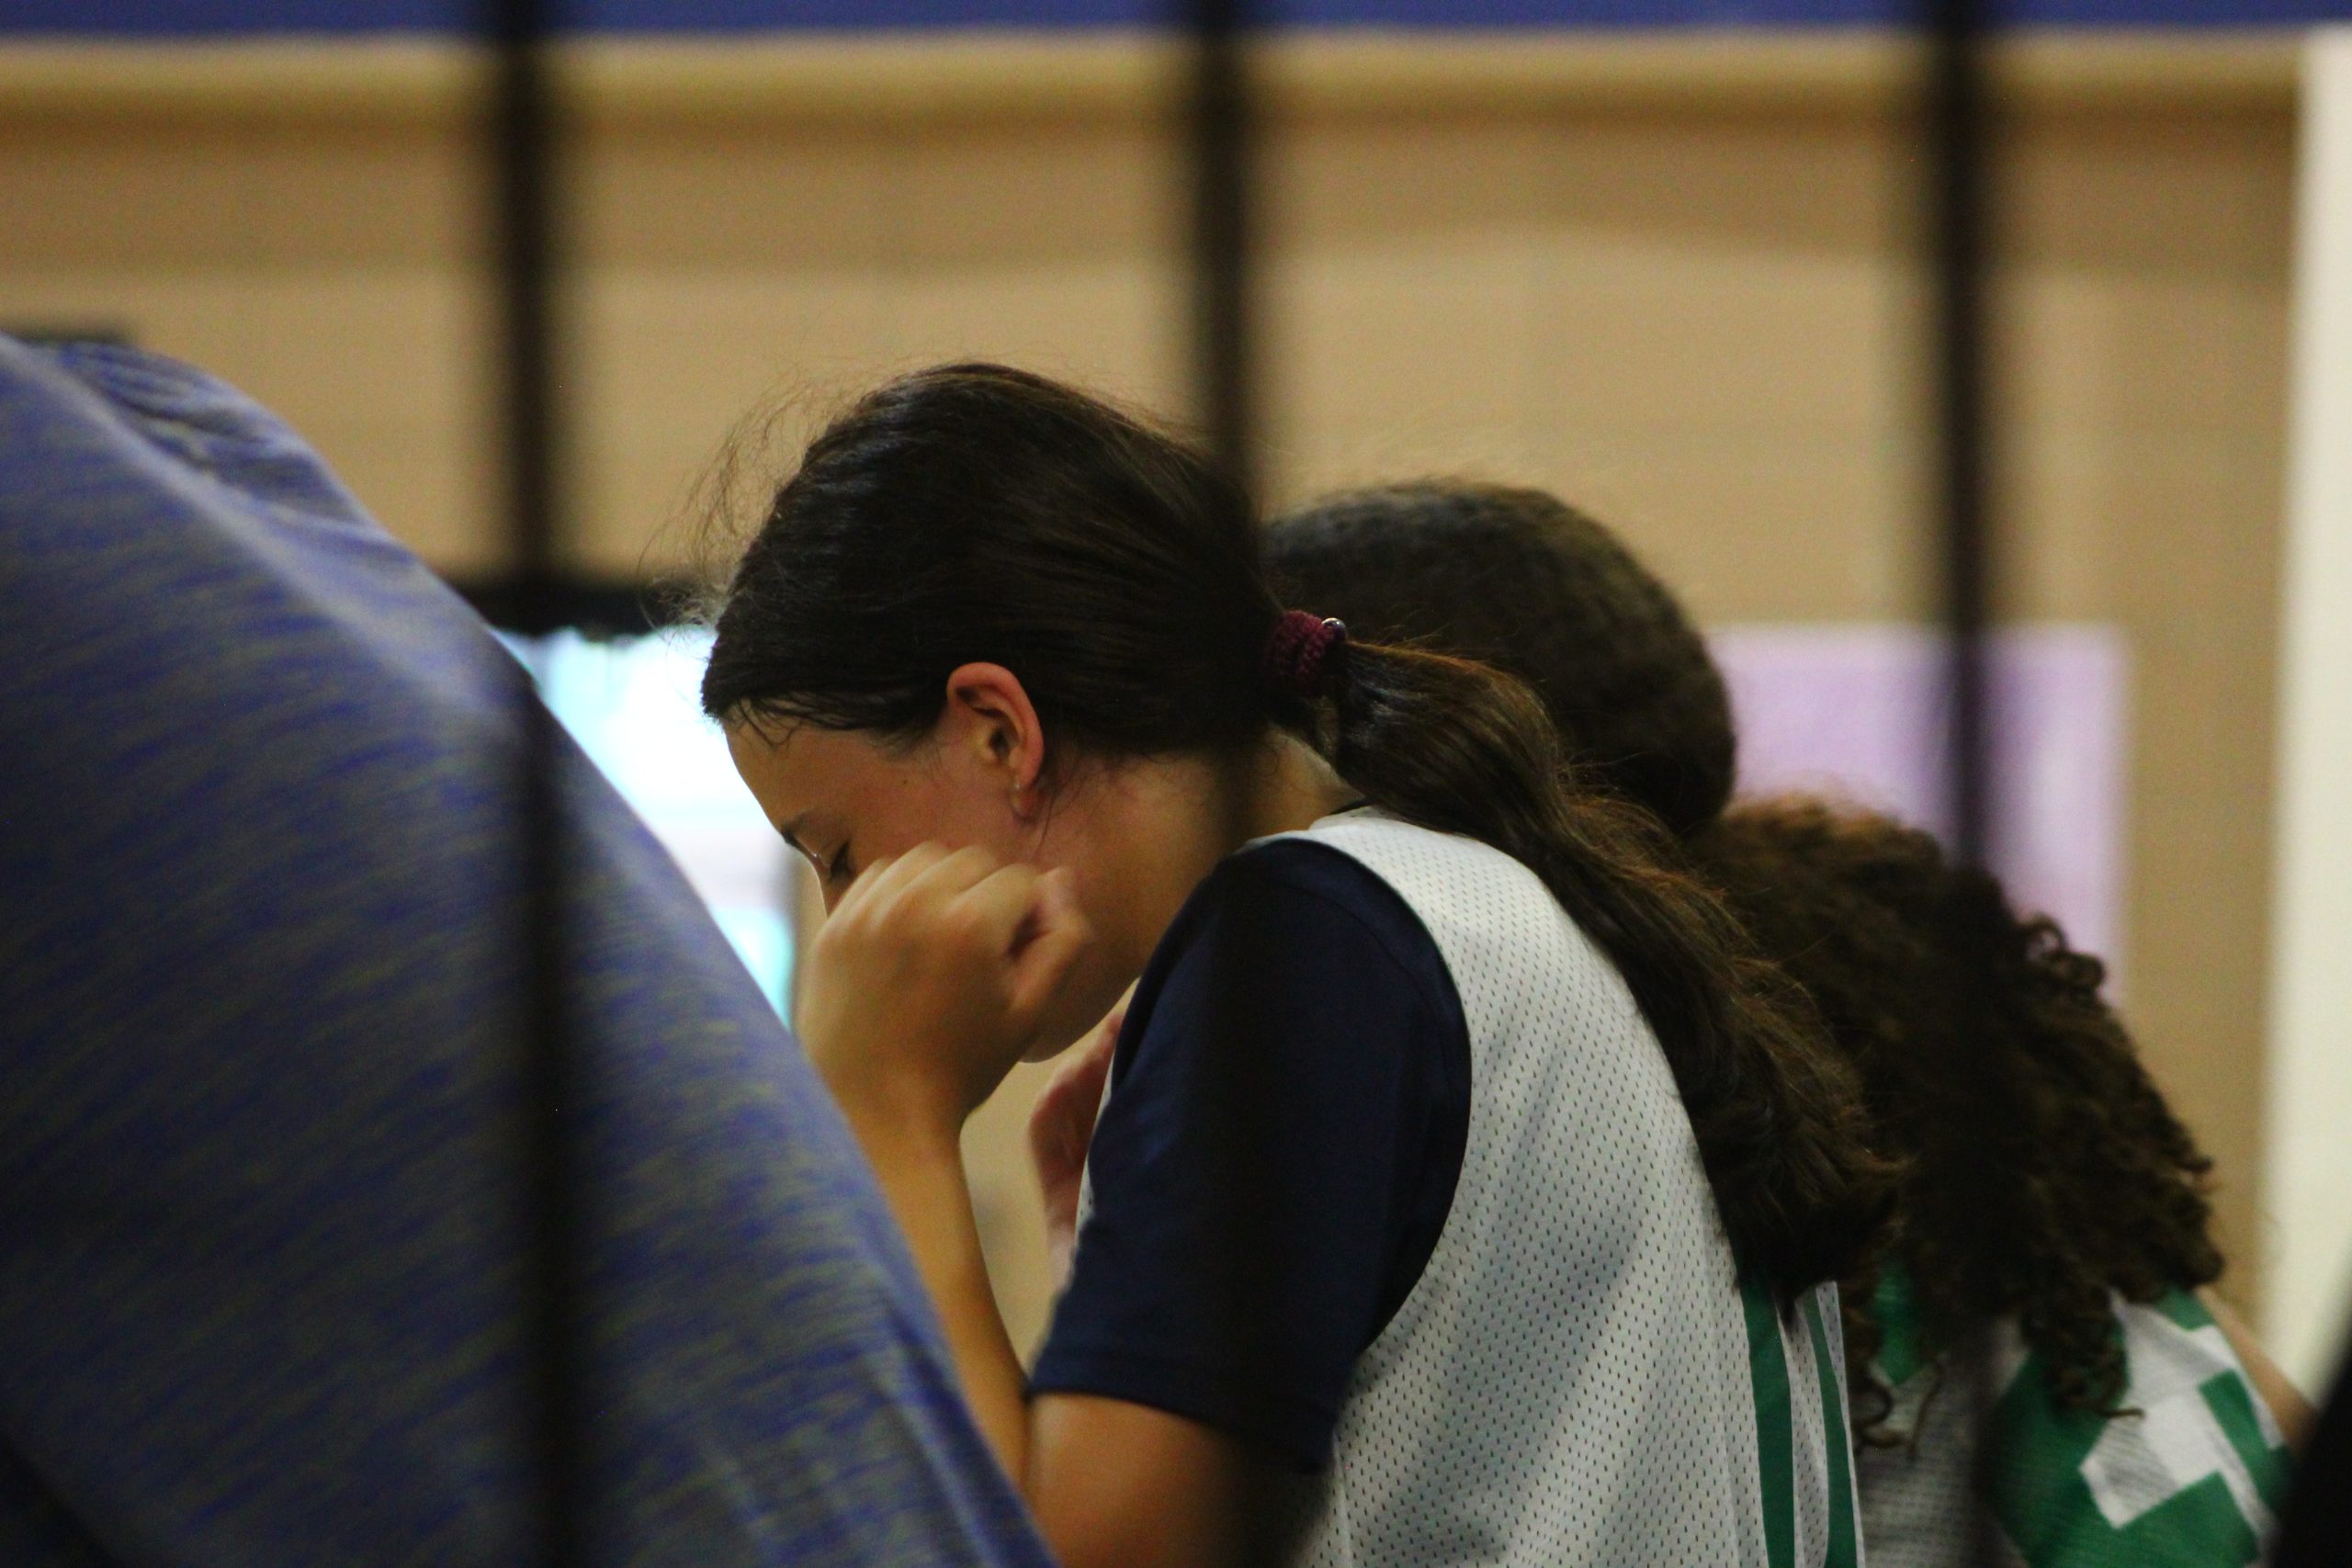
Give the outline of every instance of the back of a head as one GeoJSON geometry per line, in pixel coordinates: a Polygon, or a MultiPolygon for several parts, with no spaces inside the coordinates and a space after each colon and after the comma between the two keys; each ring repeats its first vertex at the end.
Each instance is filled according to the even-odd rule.
{"type": "Polygon", "coordinates": [[[1732,792],[1736,742],[1725,685],[1701,637],[1669,592],[1610,530],[1542,491],[1436,479],[1347,492],[1312,503],[1274,522],[1268,530],[1269,570],[1287,603],[1347,622],[1352,634],[1371,640],[1419,645],[1497,666],[1526,681],[1544,702],[1569,755],[1592,781],[1645,807],[1682,836],[1721,814],[1732,792]]]}
{"type": "MultiPolygon", "coordinates": [[[[1929,1345],[1951,1346],[1984,1320],[2011,1316],[2049,1360],[2056,1395],[2074,1408],[2105,1407],[2120,1394],[2122,1366],[2109,1292],[2142,1302],[2215,1279],[2222,1263],[2207,1235],[2206,1160],[2146,1074],[2120,1021],[2099,995],[2103,965],[2069,947],[2052,920],[2017,914],[1995,877],[1952,863],[1932,835],[1876,814],[1794,798],[1740,804],[1693,843],[1694,853],[1768,951],[1815,1000],[1838,1046],[1855,1066],[1887,1151],[1905,1160],[1897,1246],[1929,1345]],[[1996,1072],[2000,1115],[1987,1117],[1984,1073],[1996,1072]]],[[[1849,1308],[1868,1302],[1875,1279],[1849,1280],[1849,1308]]]]}

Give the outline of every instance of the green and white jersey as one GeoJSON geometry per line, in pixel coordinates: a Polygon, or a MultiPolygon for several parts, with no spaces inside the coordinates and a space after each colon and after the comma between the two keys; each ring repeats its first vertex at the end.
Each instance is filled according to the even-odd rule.
{"type": "Polygon", "coordinates": [[[1317,824],[1306,835],[1351,856],[1396,890],[1432,936],[1456,989],[1471,1042],[1472,1093],[1466,1148],[1444,1227],[1415,1287],[1355,1367],[1327,1469],[1316,1477],[1296,1562],[1339,1568],[1465,1563],[1611,1568],[1859,1568],[1860,1555],[1835,1287],[1809,1292],[1788,1319],[1741,1290],[1685,1110],[1660,1047],[1615,969],[1570,920],[1532,871],[1489,846],[1361,811],[1317,824]]]}
{"type": "MultiPolygon", "coordinates": [[[[2052,1400],[2041,1354],[2029,1351],[2011,1324],[1996,1330],[1989,1431],[1999,1447],[1988,1493],[2002,1551],[2026,1568],[2240,1568],[2264,1559],[2289,1473],[2283,1437],[2219,1327],[2193,1294],[2177,1291],[2151,1304],[2114,1302],[2129,1380],[2116,1416],[2060,1410],[2052,1400]]],[[[1901,1447],[1864,1446],[1858,1459],[1865,1533],[1877,1568],[1969,1568],[1974,1562],[1976,1450],[1968,1411],[1973,1396],[1960,1369],[1923,1359],[1907,1284],[1891,1269],[1872,1305],[1885,1339],[1876,1365],[1895,1396],[1888,1430],[1901,1447]]]]}

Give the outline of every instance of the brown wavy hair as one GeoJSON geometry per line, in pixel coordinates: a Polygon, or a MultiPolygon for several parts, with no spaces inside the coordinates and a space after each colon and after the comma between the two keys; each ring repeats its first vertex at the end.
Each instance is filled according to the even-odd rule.
{"type": "MultiPolygon", "coordinates": [[[[2026,1342],[2046,1357],[2052,1396],[2061,1407],[2113,1413],[2127,1375],[2109,1292],[2140,1303],[2216,1280],[2223,1264],[2209,1235],[2209,1162],[2147,1074],[2120,1020],[2101,996],[2103,964],[2071,947],[2052,919],[2017,913],[1995,877],[1951,863],[1933,836],[1874,813],[1792,797],[1739,805],[1699,838],[1698,854],[1755,932],[1814,998],[1843,1052],[1860,1067],[1872,1120],[1910,1160],[1893,1259],[1905,1270],[1927,1348],[1952,1347],[1987,1318],[2015,1316],[2026,1342]],[[1991,1117],[1977,1074],[1996,1074],[1991,1117]]],[[[1874,1264],[1845,1282],[1858,1427],[1872,1432],[1889,1413],[1889,1393],[1868,1373],[1879,1334],[1866,1309],[1879,1282],[1874,1264]]]]}
{"type": "Polygon", "coordinates": [[[1280,729],[1318,745],[1347,784],[1403,819],[1489,842],[1529,866],[1619,970],[1663,1049],[1691,1122],[1726,1235],[1743,1272],[1781,1299],[1855,1268],[1890,1201],[1884,1170],[1865,1145],[1860,1097],[1849,1072],[1821,1043],[1808,1005],[1755,951],[1720,899],[1677,865],[1674,843],[1641,811],[1568,786],[1556,737],[1537,698],[1520,682],[1475,661],[1363,638],[1345,644],[1329,698],[1313,703],[1269,684],[1261,664],[1283,607],[1267,580],[1257,518],[1230,480],[1191,445],[1077,390],[1004,367],[967,363],[911,374],[872,391],[821,432],[779,489],[726,590],[701,695],[712,716],[816,725],[912,741],[934,726],[951,671],[971,660],[1000,663],[1021,679],[1054,746],[1083,757],[1242,756],[1280,729]]]}

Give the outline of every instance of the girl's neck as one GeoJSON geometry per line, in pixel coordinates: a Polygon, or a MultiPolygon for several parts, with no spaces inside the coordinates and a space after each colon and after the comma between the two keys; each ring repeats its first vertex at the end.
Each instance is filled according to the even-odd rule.
{"type": "Polygon", "coordinates": [[[1101,776],[1083,811],[1067,811],[1057,819],[1065,829],[1084,821],[1084,837],[1094,846],[1080,887],[1106,953],[1105,965],[1130,980],[1139,972],[1185,900],[1223,859],[1251,840],[1305,828],[1357,798],[1313,749],[1291,737],[1276,736],[1242,757],[1151,759],[1101,776]]]}
{"type": "Polygon", "coordinates": [[[1278,732],[1253,761],[1240,782],[1239,818],[1242,841],[1303,829],[1360,798],[1314,749],[1294,736],[1278,732]]]}

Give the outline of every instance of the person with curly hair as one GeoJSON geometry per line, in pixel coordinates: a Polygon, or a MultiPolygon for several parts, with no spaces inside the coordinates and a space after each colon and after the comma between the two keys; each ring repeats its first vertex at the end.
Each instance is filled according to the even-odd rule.
{"type": "Polygon", "coordinates": [[[2209,1233],[2209,1163],[2148,1076],[2121,1021],[2100,996],[2101,964],[2068,947],[2053,922],[2015,913],[1996,878],[1950,863],[1931,836],[1882,817],[1794,798],[1731,807],[1736,737],[1720,671],[1670,592],[1605,527],[1540,491],[1435,481],[1340,494],[1276,521],[1269,533],[1269,566],[1287,600],[1379,637],[1483,659],[1528,681],[1545,703],[1584,783],[1656,812],[1821,1010],[1840,1050],[1860,1072],[1883,1150],[1905,1162],[1897,1220],[1884,1252],[1842,1282],[1865,1542],[1876,1563],[1925,1568],[1978,1561],[1978,1521],[1990,1516],[2009,1558],[2041,1568],[2254,1562],[2274,1525],[2292,1438],[2309,1409],[2208,1289],[2223,1269],[2209,1233]],[[1981,1402],[1999,1462],[1980,1472],[1976,1437],[1981,1402]]]}
{"type": "Polygon", "coordinates": [[[2070,947],[2054,921],[2016,912],[1994,876],[1951,862],[1932,835],[1873,813],[1794,797],[1739,805],[1701,835],[1698,854],[1760,939],[1809,992],[1862,1077],[1874,1122],[1907,1163],[1901,1235],[1885,1261],[1847,1282],[1855,1397],[1867,1539],[1882,1562],[1964,1562],[1971,1541],[1978,1410],[1990,1431],[1984,1489],[2002,1534],[2028,1564],[2246,1563],[2258,1557],[2285,1493],[2287,1433],[2309,1419],[2301,1400],[2204,1292],[2224,1267],[2209,1234],[2209,1161],[2163,1098],[2101,992],[2102,963],[2070,947]]]}

